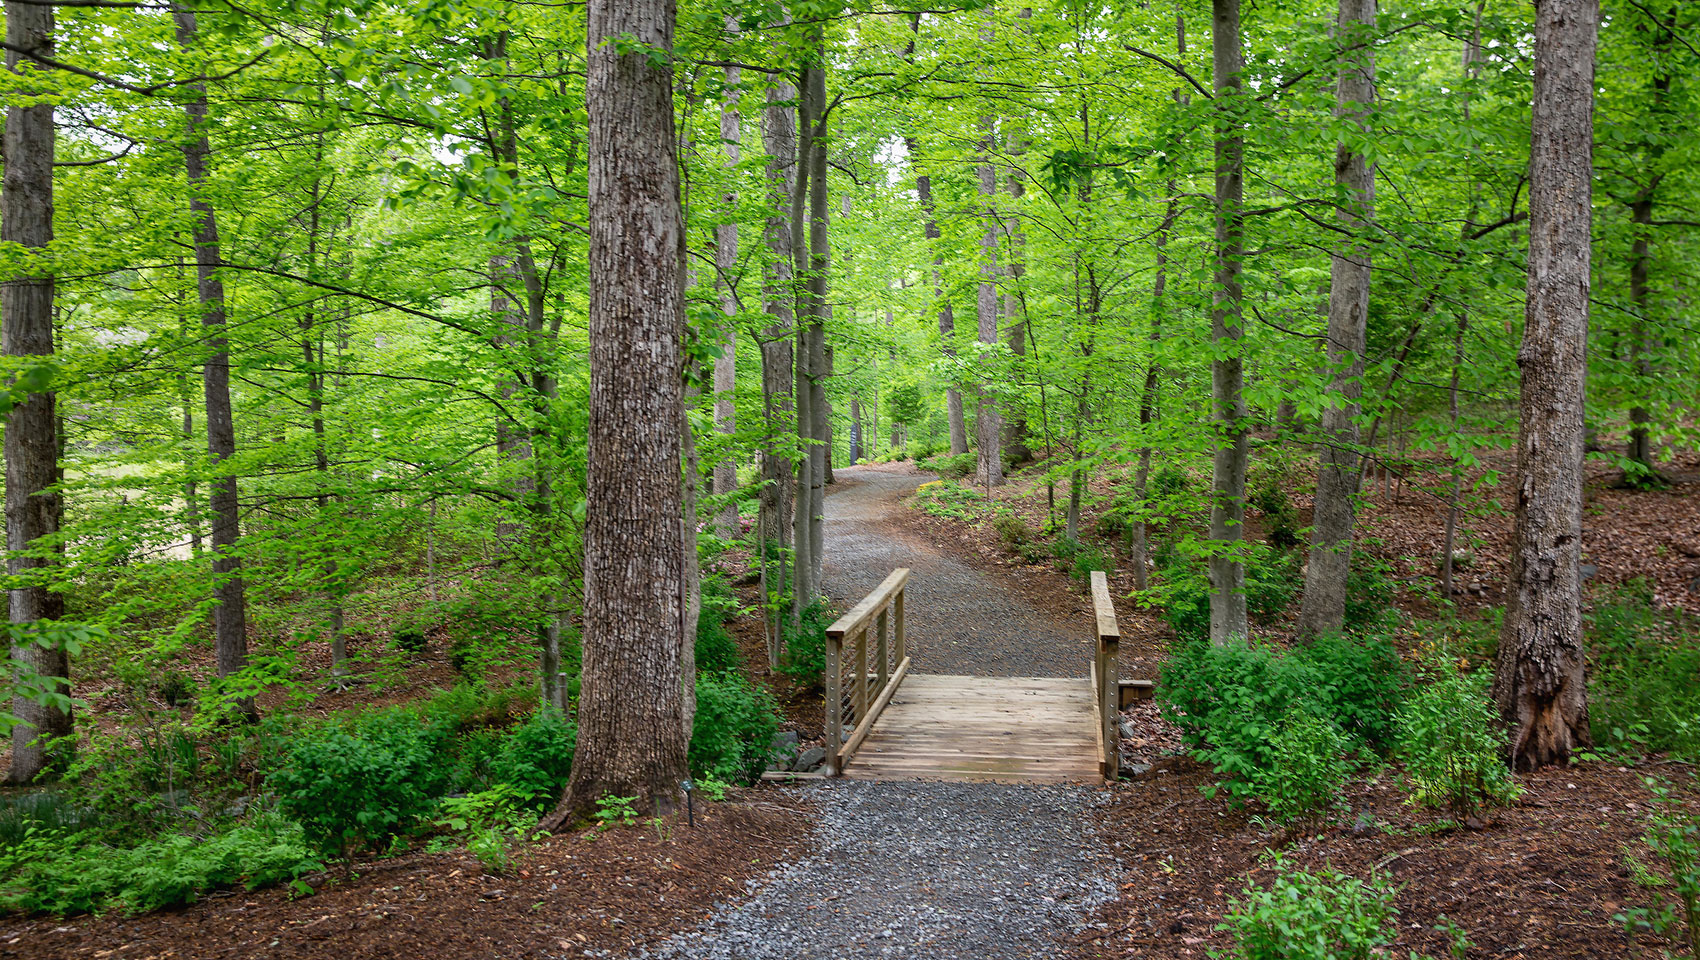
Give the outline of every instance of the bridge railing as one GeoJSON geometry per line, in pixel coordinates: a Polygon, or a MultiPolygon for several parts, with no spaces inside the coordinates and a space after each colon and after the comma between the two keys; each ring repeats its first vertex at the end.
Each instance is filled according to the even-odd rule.
{"type": "Polygon", "coordinates": [[[1090,574],[1097,634],[1092,671],[1092,681],[1097,712],[1097,743],[1100,760],[1100,771],[1106,780],[1115,780],[1119,775],[1119,713],[1121,705],[1121,688],[1118,657],[1120,633],[1115,609],[1111,600],[1105,572],[1095,571],[1090,574]]]}
{"type": "Polygon", "coordinates": [[[890,700],[910,667],[904,621],[905,585],[910,572],[908,568],[899,568],[826,630],[826,743],[828,776],[838,776],[871,731],[875,722],[890,700]]]}

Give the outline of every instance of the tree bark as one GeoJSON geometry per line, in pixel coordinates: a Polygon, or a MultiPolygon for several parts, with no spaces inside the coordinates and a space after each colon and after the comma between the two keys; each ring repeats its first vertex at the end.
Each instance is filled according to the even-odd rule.
{"type": "MultiPolygon", "coordinates": [[[[206,351],[203,377],[208,450],[215,472],[209,498],[215,586],[215,645],[218,675],[222,680],[244,669],[247,659],[245,585],[237,549],[240,536],[240,510],[237,479],[228,463],[236,451],[229,381],[230,356],[226,330],[225,290],[218,270],[222,262],[215,208],[207,198],[210,148],[207,130],[208,105],[204,83],[188,84],[184,106],[189,128],[182,148],[189,186],[206,351]]],[[[178,45],[188,52],[198,43],[196,13],[178,3],[171,4],[178,45]]],[[[252,698],[242,698],[236,705],[240,712],[252,717],[256,712],[252,698]]]]}
{"type": "MultiPolygon", "coordinates": [[[[793,445],[785,438],[795,430],[793,403],[793,356],[795,239],[790,214],[791,199],[796,189],[796,110],[789,104],[797,98],[794,85],[776,83],[769,88],[762,123],[769,207],[764,233],[768,254],[763,276],[763,294],[766,313],[771,319],[762,344],[764,437],[761,459],[763,476],[761,525],[765,536],[777,538],[779,564],[776,572],[767,582],[785,584],[790,576],[784,557],[792,544],[791,525],[794,486],[790,451],[793,445]]],[[[769,668],[777,668],[780,649],[779,621],[775,616],[768,625],[769,668]]]]}
{"type": "MultiPolygon", "coordinates": [[[[956,357],[954,318],[953,306],[945,294],[942,277],[944,258],[939,242],[942,236],[937,217],[936,204],[929,175],[917,170],[915,179],[918,201],[924,215],[924,234],[933,252],[932,284],[934,300],[937,306],[941,351],[948,358],[956,357]]],[[[968,452],[968,446],[962,396],[955,383],[947,384],[947,420],[950,433],[950,456],[959,456],[968,452]]],[[[906,136],[905,143],[912,165],[919,147],[916,137],[906,136]]]]}
{"type": "MultiPolygon", "coordinates": [[[[998,253],[997,168],[992,158],[993,142],[993,118],[986,114],[982,119],[983,136],[978,170],[979,194],[984,204],[977,304],[978,342],[989,346],[998,343],[999,295],[998,290],[999,266],[998,253]]],[[[1004,483],[1001,449],[1002,422],[991,380],[982,375],[976,404],[977,482],[985,487],[998,486],[1004,483]]]]}
{"type": "Polygon", "coordinates": [[[576,754],[562,803],[542,827],[547,830],[589,811],[596,799],[609,795],[638,797],[638,804],[665,812],[675,807],[680,782],[688,775],[682,667],[691,637],[686,636],[681,438],[683,353],[682,222],[672,100],[672,66],[646,51],[672,51],[675,13],[673,0],[591,0],[588,11],[589,309],[590,369],[583,659],[576,754]],[[634,37],[641,47],[621,54],[615,40],[634,37]]]}
{"type": "MultiPolygon", "coordinates": [[[[7,415],[4,442],[7,569],[14,582],[9,592],[9,622],[17,628],[64,618],[64,596],[52,588],[62,548],[55,542],[63,519],[63,501],[58,489],[60,440],[56,392],[49,390],[29,394],[7,415]]],[[[0,188],[0,239],[34,250],[46,248],[53,240],[55,132],[54,106],[45,103],[28,106],[8,105],[4,133],[5,178],[0,188]]],[[[9,277],[0,288],[0,338],[8,358],[51,357],[54,352],[55,276],[35,274],[9,277]]],[[[73,733],[71,710],[42,704],[20,692],[11,709],[20,722],[12,731],[12,760],[7,780],[26,784],[46,772],[51,759],[47,741],[73,733]]],[[[51,6],[12,2],[6,4],[7,71],[26,76],[24,51],[51,59],[54,52],[54,12],[51,6]]],[[[44,686],[52,683],[56,693],[69,693],[69,658],[63,647],[27,642],[12,646],[11,655],[44,686]]]]}
{"type": "Polygon", "coordinates": [[[1598,10],[1595,0],[1540,0],[1536,8],[1534,93],[1532,129],[1528,271],[1524,334],[1517,361],[1521,372],[1521,419],[1517,450],[1516,494],[1512,560],[1494,689],[1495,700],[1512,731],[1509,754],[1518,770],[1566,762],[1576,748],[1590,745],[1581,613],[1582,480],[1587,329],[1589,320],[1593,86],[1598,10]]]}
{"type": "MultiPolygon", "coordinates": [[[[1323,439],[1306,576],[1297,629],[1303,639],[1343,628],[1358,488],[1358,427],[1372,268],[1370,243],[1365,235],[1373,219],[1374,169],[1353,142],[1339,142],[1334,162],[1336,186],[1347,201],[1337,216],[1342,229],[1351,234],[1333,254],[1327,329],[1327,361],[1333,377],[1329,390],[1335,398],[1323,412],[1321,427],[1323,439]]],[[[1346,120],[1365,140],[1371,135],[1369,117],[1375,96],[1375,66],[1372,39],[1376,21],[1376,0],[1339,0],[1336,40],[1340,49],[1336,115],[1346,120]]]]}
{"type": "Polygon", "coordinates": [[[1243,333],[1241,262],[1243,254],[1243,143],[1238,116],[1243,67],[1239,0],[1213,0],[1213,75],[1217,111],[1215,140],[1215,231],[1216,253],[1212,337],[1218,357],[1212,361],[1212,425],[1216,433],[1209,538],[1223,548],[1210,556],[1211,600],[1211,643],[1221,645],[1248,632],[1244,565],[1237,552],[1243,537],[1248,442],[1243,395],[1241,344],[1243,333]]]}

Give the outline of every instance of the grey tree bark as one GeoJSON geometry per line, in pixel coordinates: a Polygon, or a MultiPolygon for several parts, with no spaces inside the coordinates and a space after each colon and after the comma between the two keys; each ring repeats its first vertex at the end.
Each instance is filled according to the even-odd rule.
{"type": "MultiPolygon", "coordinates": [[[[236,450],[230,389],[225,290],[218,272],[222,259],[215,209],[207,198],[210,146],[206,131],[208,106],[204,83],[188,84],[184,106],[189,128],[182,146],[194,218],[193,235],[198,267],[198,286],[207,356],[203,370],[208,448],[214,471],[209,500],[215,586],[215,649],[219,678],[226,678],[244,669],[247,661],[245,585],[237,549],[240,536],[240,509],[237,480],[227,464],[236,450]]],[[[172,4],[177,43],[188,52],[198,43],[196,13],[176,2],[172,4]]],[[[252,698],[244,698],[235,705],[241,713],[252,717],[256,712],[252,698]]]]}
{"type": "Polygon", "coordinates": [[[1243,540],[1248,443],[1240,340],[1243,335],[1242,293],[1244,144],[1238,127],[1243,67],[1239,0],[1213,0],[1213,84],[1217,108],[1215,138],[1215,288],[1212,315],[1212,338],[1220,357],[1212,361],[1212,428],[1216,432],[1209,537],[1226,550],[1213,554],[1208,562],[1212,584],[1210,642],[1220,645],[1248,633],[1244,564],[1235,552],[1243,540]]]}
{"type": "Polygon", "coordinates": [[[794,616],[819,596],[824,543],[823,514],[829,432],[825,388],[827,369],[824,326],[829,263],[825,127],[825,69],[818,59],[824,55],[824,41],[817,28],[811,40],[813,62],[803,68],[798,117],[798,181],[792,207],[799,288],[797,314],[798,341],[797,410],[799,438],[807,443],[798,467],[797,518],[794,540],[797,567],[793,599],[794,616]],[[805,220],[808,240],[803,243],[805,220]]]}
{"type": "Polygon", "coordinates": [[[562,804],[542,825],[546,830],[589,810],[596,799],[608,795],[635,796],[643,806],[673,810],[680,783],[688,774],[682,665],[690,638],[684,629],[682,449],[678,426],[682,415],[683,309],[680,260],[683,240],[670,62],[654,60],[646,50],[672,51],[676,7],[671,0],[591,0],[588,11],[589,310],[590,368],[583,659],[578,744],[562,804]],[[635,37],[640,48],[621,54],[616,37],[635,37]]]}
{"type": "MultiPolygon", "coordinates": [[[[999,299],[998,284],[999,273],[998,242],[999,215],[996,209],[997,183],[997,168],[992,158],[993,142],[993,118],[987,115],[982,118],[983,136],[978,170],[979,194],[984,204],[977,300],[978,339],[981,344],[994,345],[998,342],[999,299]]],[[[1001,449],[1002,421],[990,381],[981,380],[976,403],[977,483],[988,487],[1002,485],[1004,481],[1001,449]]]]}
{"type": "MultiPolygon", "coordinates": [[[[60,548],[52,542],[61,528],[64,504],[58,491],[60,444],[56,393],[51,390],[29,394],[7,414],[4,441],[7,569],[14,582],[9,592],[9,622],[20,627],[64,618],[64,596],[52,589],[60,548]]],[[[31,249],[46,248],[53,239],[55,132],[54,106],[49,104],[8,105],[4,133],[5,178],[0,187],[0,239],[31,249]]],[[[8,277],[0,288],[0,339],[8,358],[50,357],[54,352],[55,276],[38,274],[8,277]]],[[[12,758],[7,780],[26,784],[46,772],[51,759],[46,741],[71,734],[74,722],[70,710],[42,704],[20,692],[11,709],[20,722],[12,731],[12,758]]],[[[23,66],[31,54],[53,57],[55,16],[51,6],[9,1],[6,5],[7,72],[22,77],[40,68],[23,66]]],[[[42,683],[68,694],[69,662],[64,648],[23,642],[11,648],[11,656],[42,683]]]]}
{"type": "MultiPolygon", "coordinates": [[[[731,438],[737,432],[735,395],[736,377],[735,337],[732,324],[728,323],[713,372],[715,431],[725,437],[731,438]]],[[[715,259],[723,311],[729,318],[739,312],[738,297],[732,285],[739,256],[737,222],[727,222],[716,227],[715,259]]],[[[742,122],[737,91],[740,80],[740,69],[730,65],[724,71],[728,94],[720,119],[720,131],[726,164],[735,168],[741,160],[742,122]]],[[[713,494],[726,497],[737,488],[737,464],[729,454],[714,465],[713,494]]],[[[737,505],[728,501],[717,515],[717,530],[723,539],[734,539],[740,532],[737,505]]],[[[738,197],[734,190],[725,197],[729,211],[735,211],[738,197]]],[[[728,28],[736,32],[736,21],[728,17],[728,28]]]]}
{"type": "MultiPolygon", "coordinates": [[[[941,348],[946,357],[956,357],[954,317],[953,305],[945,295],[942,278],[944,258],[938,242],[942,235],[938,222],[930,175],[916,170],[917,197],[924,215],[924,234],[933,250],[932,284],[934,300],[937,306],[941,348]]],[[[953,383],[947,387],[947,419],[950,435],[950,452],[953,457],[968,453],[968,445],[962,394],[953,383]]],[[[907,136],[905,143],[912,165],[918,150],[918,143],[915,137],[907,136]]]]}
{"type": "MultiPolygon", "coordinates": [[[[1322,443],[1310,547],[1297,630],[1301,637],[1313,637],[1343,628],[1358,489],[1358,427],[1372,268],[1371,247],[1365,235],[1373,221],[1375,172],[1356,145],[1343,139],[1337,146],[1334,164],[1336,187],[1347,200],[1336,216],[1341,228],[1349,234],[1332,255],[1326,354],[1333,378],[1328,391],[1334,396],[1321,418],[1322,443]]],[[[1336,38],[1340,48],[1336,114],[1367,138],[1376,90],[1373,36],[1376,19],[1376,0],[1339,0],[1336,38]]]]}
{"type": "MultiPolygon", "coordinates": [[[[794,432],[792,343],[796,297],[793,285],[796,254],[790,209],[796,186],[796,151],[795,86],[775,82],[769,89],[762,122],[769,210],[763,234],[768,253],[763,275],[764,309],[771,319],[762,343],[764,435],[761,462],[764,483],[762,489],[763,575],[768,584],[789,582],[790,576],[784,557],[791,544],[794,482],[790,454],[794,432]],[[765,555],[767,538],[774,538],[780,550],[776,573],[768,576],[765,555]]],[[[770,668],[777,668],[780,649],[779,621],[774,616],[767,625],[770,668]]]]}
{"type": "Polygon", "coordinates": [[[1596,0],[1538,0],[1536,14],[1525,331],[1518,355],[1521,389],[1512,561],[1493,693],[1511,731],[1510,755],[1518,770],[1566,762],[1576,748],[1590,745],[1581,609],[1582,480],[1587,329],[1589,320],[1591,197],[1594,70],[1598,13],[1596,0]]]}

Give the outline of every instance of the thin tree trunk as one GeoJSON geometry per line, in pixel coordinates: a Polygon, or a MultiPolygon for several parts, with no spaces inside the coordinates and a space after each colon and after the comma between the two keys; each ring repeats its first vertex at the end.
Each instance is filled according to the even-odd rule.
{"type": "MultiPolygon", "coordinates": [[[[810,397],[811,436],[818,441],[810,450],[811,470],[808,513],[810,576],[812,591],[807,599],[812,601],[820,592],[824,547],[824,501],[830,431],[825,386],[830,370],[826,349],[824,324],[827,305],[829,258],[829,217],[825,128],[826,92],[824,63],[812,66],[806,71],[807,89],[803,92],[808,118],[802,121],[815,127],[808,144],[809,186],[808,268],[807,284],[810,309],[807,329],[810,377],[807,384],[810,397]]],[[[817,30],[813,45],[817,56],[824,59],[824,41],[817,30]]]]}
{"type": "Polygon", "coordinates": [[[560,807],[541,826],[553,830],[608,795],[638,797],[638,803],[665,812],[675,808],[679,784],[688,774],[682,663],[692,638],[686,635],[681,438],[683,306],[680,263],[683,239],[670,61],[648,52],[673,48],[674,8],[670,0],[591,0],[588,12],[590,366],[583,662],[575,761],[560,807]],[[620,37],[635,38],[637,47],[621,53],[620,37]]]}
{"type": "MultiPolygon", "coordinates": [[[[1352,234],[1333,255],[1328,317],[1327,362],[1334,375],[1329,391],[1336,397],[1323,412],[1321,428],[1323,439],[1304,591],[1297,626],[1300,637],[1313,637],[1343,628],[1358,488],[1358,429],[1371,279],[1371,248],[1365,236],[1373,219],[1374,169],[1351,143],[1338,143],[1334,165],[1337,189],[1347,200],[1338,217],[1342,229],[1352,234]]],[[[1376,18],[1376,0],[1339,0],[1336,41],[1342,49],[1337,82],[1337,116],[1348,121],[1366,140],[1370,134],[1368,117],[1375,97],[1375,68],[1372,39],[1376,18]]]]}
{"type": "MultiPolygon", "coordinates": [[[[953,307],[945,292],[942,279],[944,259],[943,251],[939,242],[942,235],[938,222],[930,175],[917,171],[915,180],[918,200],[924,215],[924,234],[933,252],[932,284],[934,301],[937,306],[941,350],[948,359],[956,356],[954,317],[953,307]]],[[[947,418],[950,435],[950,456],[959,456],[968,452],[968,445],[962,396],[954,382],[947,385],[947,418]]],[[[904,141],[912,164],[919,148],[915,137],[909,135],[904,141]]]]}
{"type": "Polygon", "coordinates": [[[1598,8],[1593,0],[1541,0],[1536,9],[1528,268],[1524,334],[1518,357],[1521,379],[1521,418],[1518,441],[1513,551],[1493,694],[1511,731],[1510,755],[1518,770],[1566,762],[1576,748],[1590,745],[1581,613],[1582,481],[1587,328],[1589,319],[1593,88],[1598,8]]]}
{"type": "MultiPolygon", "coordinates": [[[[215,581],[215,645],[218,675],[222,680],[242,670],[247,662],[245,586],[237,549],[240,533],[238,485],[229,463],[236,450],[229,377],[229,357],[224,286],[218,272],[222,261],[215,209],[205,196],[208,185],[210,146],[206,132],[208,108],[204,83],[188,84],[184,105],[189,131],[182,147],[191,197],[190,207],[194,217],[194,239],[207,357],[204,367],[204,393],[209,455],[216,473],[211,483],[213,570],[215,581]]],[[[196,13],[177,3],[171,4],[178,45],[192,52],[197,42],[196,13]]],[[[252,698],[242,698],[235,706],[248,717],[257,714],[252,698]]]]}
{"type": "MultiPolygon", "coordinates": [[[[7,568],[13,582],[9,591],[9,622],[26,636],[37,623],[63,619],[64,595],[50,588],[60,566],[56,539],[63,519],[63,500],[58,490],[61,441],[55,391],[30,393],[7,414],[4,441],[7,568]]],[[[8,105],[4,132],[5,180],[0,189],[0,238],[31,250],[45,249],[53,239],[55,132],[54,108],[50,102],[26,106],[8,105]]],[[[0,288],[0,337],[7,358],[51,357],[54,352],[55,277],[37,274],[10,276],[0,288]]],[[[48,772],[50,740],[73,733],[71,709],[41,703],[20,691],[10,708],[20,723],[12,729],[12,760],[7,779],[14,783],[27,783],[48,772]]],[[[6,4],[7,71],[21,75],[29,54],[53,57],[55,20],[52,6],[11,2],[6,4]]],[[[11,647],[11,655],[39,683],[59,694],[69,694],[69,658],[63,646],[45,647],[28,639],[11,647]]]]}
{"type": "MultiPolygon", "coordinates": [[[[735,387],[736,383],[734,327],[729,322],[713,370],[715,432],[726,438],[726,454],[714,466],[713,491],[717,497],[729,497],[737,488],[737,471],[730,440],[736,433],[735,387]]],[[[731,283],[737,267],[739,235],[737,222],[728,222],[717,226],[715,255],[717,278],[721,288],[722,310],[730,318],[738,313],[738,299],[731,283]]],[[[731,65],[724,70],[728,94],[720,117],[720,132],[727,166],[735,168],[741,160],[742,119],[739,107],[740,68],[731,65]]],[[[737,504],[728,500],[717,516],[719,537],[729,540],[738,537],[740,529],[737,504]]],[[[725,197],[729,213],[735,210],[738,198],[735,190],[725,197]]],[[[727,28],[736,33],[736,19],[728,17],[727,28]]]]}
{"type": "MultiPolygon", "coordinates": [[[[978,338],[982,344],[994,345],[998,342],[999,266],[998,253],[997,168],[992,159],[993,141],[993,117],[988,114],[981,118],[983,138],[980,145],[979,196],[984,204],[977,303],[978,338]]],[[[976,405],[977,483],[988,488],[1004,483],[1001,449],[1002,421],[991,381],[982,373],[976,405]]]]}
{"type": "MultiPolygon", "coordinates": [[[[1441,596],[1448,599],[1453,595],[1456,551],[1456,537],[1463,483],[1462,471],[1455,459],[1450,469],[1448,511],[1444,529],[1441,568],[1441,596]]],[[[1461,308],[1457,314],[1457,326],[1448,395],[1451,432],[1458,435],[1460,419],[1459,386],[1468,329],[1468,312],[1461,308]]],[[[1479,77],[1481,57],[1481,21],[1487,0],[1478,0],[1472,33],[1463,46],[1462,66],[1465,79],[1472,89],[1474,81],[1479,77]]],[[[1462,235],[1467,238],[1473,230],[1478,208],[1479,184],[1472,184],[1469,211],[1461,228],[1462,235]]],[[[1470,118],[1470,103],[1466,96],[1463,105],[1463,114],[1466,124],[1470,118]]]]}
{"type": "Polygon", "coordinates": [[[1213,0],[1213,75],[1217,109],[1215,153],[1216,254],[1212,336],[1218,357],[1212,361],[1212,421],[1216,430],[1209,539],[1226,548],[1210,556],[1211,600],[1211,642],[1219,645],[1248,633],[1244,564],[1236,551],[1243,539],[1248,441],[1245,417],[1241,347],[1243,332],[1241,264],[1243,253],[1243,140],[1237,115],[1242,88],[1242,56],[1239,0],[1213,0]]]}

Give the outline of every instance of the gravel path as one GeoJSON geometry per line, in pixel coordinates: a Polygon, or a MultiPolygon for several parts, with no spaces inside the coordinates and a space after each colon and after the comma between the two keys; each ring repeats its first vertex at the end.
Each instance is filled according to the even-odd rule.
{"type": "Polygon", "coordinates": [[[942,960],[1028,960],[1056,955],[1058,938],[1080,929],[1088,912],[1114,895],[1112,865],[1084,826],[1087,812],[1101,793],[1085,787],[908,782],[831,781],[813,788],[822,814],[814,852],[804,859],[779,870],[750,901],[723,910],[698,931],[680,936],[647,956],[672,960],[855,960],[862,958],[921,957],[942,960]]]}
{"type": "Polygon", "coordinates": [[[882,465],[837,468],[839,482],[825,500],[823,590],[843,607],[865,596],[897,566],[913,569],[907,588],[906,623],[915,672],[961,675],[1086,677],[1091,664],[1091,623],[1063,621],[1013,595],[998,580],[938,551],[934,546],[907,534],[893,519],[895,513],[909,509],[900,500],[932,476],[882,465]]]}

